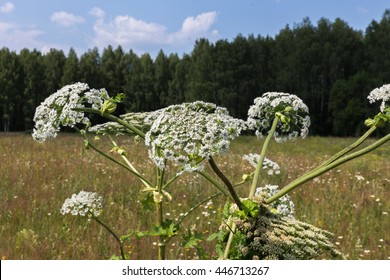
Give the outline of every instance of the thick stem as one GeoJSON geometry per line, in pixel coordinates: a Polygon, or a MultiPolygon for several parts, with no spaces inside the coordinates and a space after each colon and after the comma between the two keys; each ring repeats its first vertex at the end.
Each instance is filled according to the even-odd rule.
{"type": "Polygon", "coordinates": [[[213,170],[216,174],[224,183],[236,204],[241,211],[242,209],[242,204],[239,197],[236,192],[232,184],[229,180],[219,168],[216,163],[212,157],[211,158],[210,156],[209,163],[213,170]]]}
{"type": "Polygon", "coordinates": [[[369,130],[356,141],[344,149],[334,155],[328,160],[315,168],[304,174],[300,177],[296,179],[289,183],[289,185],[293,185],[299,181],[304,177],[308,176],[313,173],[322,168],[330,164],[356,148],[360,145],[375,131],[377,127],[376,126],[372,126],[369,130]]]}
{"type": "Polygon", "coordinates": [[[111,229],[105,224],[101,221],[95,216],[91,214],[93,219],[101,225],[115,238],[119,245],[122,259],[124,260],[126,259],[125,256],[123,248],[123,243],[115,232],[111,229]]]}
{"type": "MultiPolygon", "coordinates": [[[[157,222],[159,226],[163,226],[163,204],[162,206],[163,198],[163,194],[162,190],[164,177],[164,171],[157,167],[157,186],[158,190],[157,190],[159,194],[162,198],[160,201],[156,202],[157,220],[157,222]]],[[[166,256],[165,257],[166,242],[165,238],[163,235],[159,235],[158,238],[158,260],[165,260],[166,256]]]]}
{"type": "Polygon", "coordinates": [[[297,187],[318,176],[344,163],[370,152],[379,147],[385,143],[390,140],[390,133],[376,142],[354,153],[350,154],[338,159],[327,165],[312,172],[302,176],[296,180],[289,184],[273,196],[263,201],[268,204],[273,202],[291,191],[297,187]]]}
{"type": "MultiPolygon", "coordinates": [[[[270,130],[263,144],[259,160],[257,164],[249,194],[249,198],[253,197],[255,193],[260,175],[267,150],[271,140],[276,130],[279,120],[280,119],[278,115],[275,115],[275,119],[274,119],[270,130]]],[[[224,259],[228,259],[229,254],[231,246],[232,246],[234,234],[236,229],[236,225],[234,222],[231,227],[231,232],[229,233],[229,237],[225,248],[224,255],[224,259]]]]}
{"type": "Polygon", "coordinates": [[[234,232],[235,234],[236,228],[236,224],[233,222],[230,226],[231,230],[229,234],[228,240],[226,246],[224,253],[223,259],[228,259],[228,258],[230,251],[231,246],[233,242],[234,232]]]}
{"type": "Polygon", "coordinates": [[[273,136],[276,130],[279,120],[279,116],[276,115],[271,127],[270,131],[269,131],[262,148],[258,164],[257,164],[255,172],[249,194],[249,198],[253,197],[255,193],[257,186],[260,174],[266,154],[268,147],[273,136]]]}
{"type": "Polygon", "coordinates": [[[324,166],[328,165],[356,148],[360,145],[375,131],[377,127],[376,126],[372,126],[369,130],[368,129],[364,135],[363,135],[356,141],[341,151],[332,156],[329,160],[325,162],[316,168],[317,169],[318,169],[324,166]]]}

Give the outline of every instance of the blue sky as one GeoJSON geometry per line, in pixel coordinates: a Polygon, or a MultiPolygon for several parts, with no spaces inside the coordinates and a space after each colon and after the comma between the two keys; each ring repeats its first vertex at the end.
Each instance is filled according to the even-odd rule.
{"type": "Polygon", "coordinates": [[[71,46],[80,54],[96,46],[101,50],[109,44],[115,47],[120,44],[126,51],[132,49],[139,54],[146,52],[155,55],[161,48],[166,53],[190,53],[197,38],[207,38],[213,42],[220,39],[231,40],[239,34],[267,35],[274,36],[288,24],[300,23],[304,17],[309,17],[314,25],[322,16],[332,21],[338,17],[344,20],[355,29],[364,30],[373,19],[379,21],[386,9],[390,9],[390,0],[257,0],[101,0],[93,1],[87,0],[0,0],[0,48],[5,47],[18,52],[22,48],[36,49],[45,52],[52,48],[62,49],[67,54],[71,46]]]}

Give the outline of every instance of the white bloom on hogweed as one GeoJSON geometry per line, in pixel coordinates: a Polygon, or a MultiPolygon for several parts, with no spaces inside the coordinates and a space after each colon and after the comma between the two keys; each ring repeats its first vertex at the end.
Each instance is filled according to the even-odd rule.
{"type": "Polygon", "coordinates": [[[299,135],[303,138],[307,136],[310,123],[310,118],[308,115],[309,111],[307,107],[300,98],[295,95],[281,92],[268,92],[254,100],[254,105],[251,106],[248,111],[248,123],[251,129],[256,130],[256,135],[261,139],[270,130],[276,114],[284,115],[279,122],[273,138],[278,141],[293,140],[299,135]]]}
{"type": "Polygon", "coordinates": [[[105,100],[109,98],[107,92],[103,89],[98,90],[94,89],[89,90],[88,84],[82,83],[76,83],[74,84],[65,86],[44,100],[37,108],[33,119],[35,123],[35,125],[32,136],[37,142],[43,142],[48,139],[56,137],[61,125],[62,126],[74,127],[78,123],[88,124],[89,120],[84,114],[83,112],[78,112],[73,109],[85,108],[85,103],[88,103],[93,109],[99,109],[105,100]]]}
{"type": "Polygon", "coordinates": [[[88,216],[92,215],[96,217],[100,215],[102,209],[102,205],[103,197],[94,192],[90,192],[82,191],[77,194],[72,194],[71,198],[67,198],[62,206],[60,212],[64,215],[69,213],[73,215],[88,216]]]}
{"type": "Polygon", "coordinates": [[[386,101],[387,103],[390,99],[390,84],[386,84],[382,86],[377,88],[376,88],[369,93],[368,97],[367,97],[370,103],[373,103],[377,101],[382,101],[380,108],[381,112],[383,112],[385,110],[386,106],[386,101]]]}
{"type": "Polygon", "coordinates": [[[145,142],[149,149],[149,156],[160,169],[164,169],[166,160],[172,161],[182,167],[182,171],[200,171],[203,167],[200,161],[207,159],[211,156],[222,154],[229,150],[230,140],[240,135],[241,131],[246,128],[245,122],[230,116],[225,108],[219,107],[214,104],[200,101],[190,103],[185,103],[178,105],[173,105],[163,109],[150,113],[145,119],[145,123],[151,123],[150,129],[145,136],[145,142]]]}

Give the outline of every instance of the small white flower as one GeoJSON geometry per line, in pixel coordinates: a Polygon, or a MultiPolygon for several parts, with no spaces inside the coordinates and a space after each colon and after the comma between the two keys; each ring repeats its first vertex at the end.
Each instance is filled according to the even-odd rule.
{"type": "Polygon", "coordinates": [[[81,191],[77,195],[73,194],[71,198],[67,198],[62,206],[60,212],[64,215],[70,213],[73,215],[87,216],[92,215],[96,217],[100,215],[102,208],[102,204],[103,198],[96,193],[92,192],[81,191]]]}
{"type": "Polygon", "coordinates": [[[359,181],[365,180],[365,178],[361,175],[357,174],[359,175],[355,175],[355,178],[359,181]]]}
{"type": "Polygon", "coordinates": [[[373,103],[377,101],[382,101],[380,108],[381,112],[383,112],[385,110],[386,106],[386,101],[387,103],[390,99],[390,84],[386,84],[378,88],[376,88],[369,93],[368,97],[367,97],[370,103],[373,103]]]}
{"type": "Polygon", "coordinates": [[[308,129],[310,125],[310,118],[308,115],[308,108],[298,96],[292,94],[277,92],[267,92],[261,97],[256,98],[253,105],[248,109],[248,118],[247,122],[249,127],[255,130],[256,135],[261,138],[268,133],[272,125],[276,113],[279,113],[283,115],[283,119],[279,122],[274,137],[276,141],[281,142],[287,140],[293,140],[299,135],[304,139],[308,134],[308,129]]]}

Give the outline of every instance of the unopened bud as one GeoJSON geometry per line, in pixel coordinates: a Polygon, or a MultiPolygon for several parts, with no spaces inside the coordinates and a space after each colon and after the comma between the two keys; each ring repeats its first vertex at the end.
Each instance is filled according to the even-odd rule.
{"type": "Polygon", "coordinates": [[[105,100],[102,106],[100,111],[101,111],[102,114],[107,113],[112,113],[116,110],[117,106],[117,104],[111,100],[105,100]]]}

